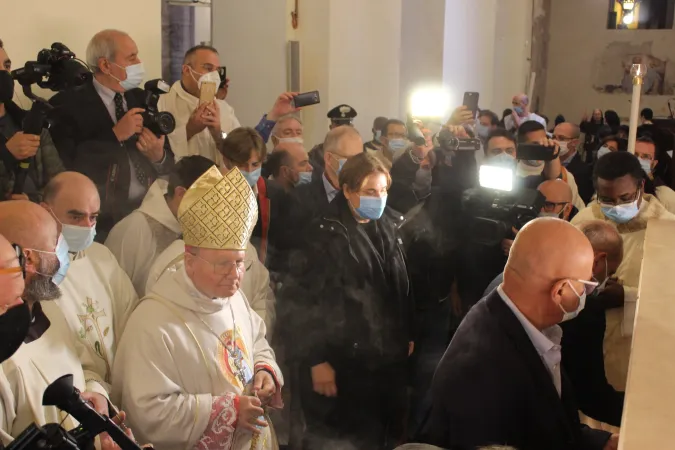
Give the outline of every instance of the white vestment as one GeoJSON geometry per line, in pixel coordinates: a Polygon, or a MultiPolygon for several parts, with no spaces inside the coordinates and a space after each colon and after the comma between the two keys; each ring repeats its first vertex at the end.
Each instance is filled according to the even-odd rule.
{"type": "Polygon", "coordinates": [[[128,420],[139,442],[152,442],[156,448],[164,450],[209,449],[274,449],[276,444],[271,427],[263,428],[259,437],[253,438],[252,433],[236,428],[238,398],[250,384],[256,369],[264,368],[272,373],[279,386],[274,403],[280,406],[280,392],[283,380],[272,350],[264,337],[266,332],[264,322],[250,307],[240,291],[228,299],[211,299],[198,292],[182,267],[177,270],[166,271],[132,314],[119,347],[114,368],[113,391],[127,414],[128,420]]]}
{"type": "MultiPolygon", "coordinates": [[[[199,107],[199,99],[186,92],[181,85],[181,81],[177,81],[173,85],[170,92],[161,96],[158,105],[159,111],[167,111],[173,114],[176,122],[175,131],[168,136],[171,147],[177,161],[186,156],[195,155],[200,155],[212,160],[220,167],[223,161],[208,127],[196,134],[188,141],[187,137],[186,126],[191,115],[199,107]]],[[[236,116],[233,109],[225,100],[215,100],[219,106],[222,131],[228,133],[241,126],[236,116]]]]}
{"type": "MultiPolygon", "coordinates": [[[[249,242],[245,254],[245,265],[246,269],[240,289],[249,301],[252,309],[264,320],[267,330],[268,336],[272,336],[276,316],[275,303],[275,295],[271,288],[269,273],[266,267],[260,261],[255,247],[249,242]]],[[[156,260],[149,272],[146,292],[150,292],[161,275],[168,270],[176,270],[183,265],[183,258],[185,247],[184,241],[178,239],[168,247],[156,260]]]]}
{"type": "Polygon", "coordinates": [[[80,341],[80,360],[84,369],[91,372],[96,380],[107,389],[110,388],[112,365],[117,345],[129,315],[138,302],[138,296],[126,273],[122,270],[113,254],[104,246],[94,242],[91,246],[71,257],[71,262],[65,279],[59,286],[63,295],[55,302],[62,310],[73,336],[80,341]]]}
{"type": "Polygon", "coordinates": [[[106,240],[105,244],[117,259],[120,265],[130,278],[139,297],[144,296],[149,272],[156,258],[173,242],[180,237],[182,233],[180,225],[168,206],[164,196],[167,192],[168,182],[164,180],[158,179],[151,186],[140,207],[116,224],[110,232],[106,240]]]}
{"type": "Polygon", "coordinates": [[[75,387],[82,391],[91,391],[105,394],[105,390],[93,378],[90,372],[84,372],[78,357],[79,345],[60,308],[53,302],[42,302],[41,306],[45,315],[49,320],[50,326],[37,340],[22,344],[15,354],[2,364],[0,375],[0,436],[5,444],[18,436],[23,430],[34,422],[39,425],[50,423],[60,423],[67,431],[79,425],[74,419],[54,406],[42,406],[43,393],[48,386],[63,375],[72,374],[75,387]]]}

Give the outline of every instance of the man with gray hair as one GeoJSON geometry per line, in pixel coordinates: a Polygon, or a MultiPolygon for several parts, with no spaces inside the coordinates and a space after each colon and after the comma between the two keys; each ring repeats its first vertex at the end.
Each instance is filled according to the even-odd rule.
{"type": "Polygon", "coordinates": [[[59,116],[52,133],[55,142],[67,169],[82,172],[95,182],[104,201],[99,228],[99,238],[104,238],[115,223],[134,209],[139,206],[149,187],[157,177],[168,173],[173,164],[173,156],[164,136],[158,136],[145,127],[143,121],[144,91],[139,88],[145,77],[143,65],[139,57],[139,49],[134,41],[127,33],[117,30],[105,30],[95,34],[87,46],[86,59],[94,74],[93,79],[77,89],[62,92],[53,97],[51,101],[59,116]]]}
{"type": "Polygon", "coordinates": [[[538,122],[547,128],[546,120],[542,117],[530,111],[530,100],[526,94],[521,93],[514,96],[512,100],[513,111],[510,116],[507,116],[504,120],[506,130],[513,132],[519,128],[522,123],[529,121],[534,121],[538,122]]]}
{"type": "Polygon", "coordinates": [[[606,317],[605,312],[615,306],[607,301],[607,295],[617,284],[614,274],[623,260],[623,240],[617,229],[609,222],[598,220],[589,220],[578,224],[577,228],[585,235],[590,242],[594,252],[593,277],[600,285],[588,298],[586,307],[576,318],[561,325],[563,330],[562,349],[562,364],[573,386],[579,409],[587,416],[583,422],[590,426],[616,432],[620,426],[624,401],[624,392],[618,391],[607,381],[604,362],[604,339],[606,328],[606,317]]]}
{"type": "Polygon", "coordinates": [[[294,114],[287,114],[278,119],[272,131],[271,139],[275,148],[283,141],[301,144],[304,144],[303,135],[303,125],[299,117],[294,114]]]}

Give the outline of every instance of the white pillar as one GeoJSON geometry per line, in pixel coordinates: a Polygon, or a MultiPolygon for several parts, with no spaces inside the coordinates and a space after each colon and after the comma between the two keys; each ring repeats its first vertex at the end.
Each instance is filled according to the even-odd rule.
{"type": "Polygon", "coordinates": [[[227,66],[227,75],[231,80],[227,101],[234,107],[236,114],[242,125],[253,127],[270,108],[277,96],[286,90],[287,80],[286,45],[286,2],[278,0],[260,0],[252,1],[230,0],[218,0],[212,2],[212,45],[219,50],[221,64],[227,66]]]}

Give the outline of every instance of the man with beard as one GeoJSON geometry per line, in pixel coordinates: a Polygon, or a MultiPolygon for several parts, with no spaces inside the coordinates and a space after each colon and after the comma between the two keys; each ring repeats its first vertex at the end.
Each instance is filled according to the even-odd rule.
{"type": "MultiPolygon", "coordinates": [[[[57,305],[49,301],[58,299],[61,294],[58,284],[64,279],[69,264],[68,249],[65,239],[60,235],[58,225],[49,213],[38,205],[25,201],[0,202],[0,232],[6,239],[22,248],[25,273],[25,288],[22,298],[24,303],[11,309],[7,314],[30,314],[32,318],[28,335],[15,354],[2,363],[3,380],[0,384],[0,438],[6,444],[34,422],[40,425],[59,422],[65,429],[73,429],[77,424],[72,418],[55,407],[44,407],[41,403],[43,393],[48,385],[63,375],[73,374],[74,384],[82,393],[82,398],[91,402],[99,413],[108,414],[108,403],[104,394],[105,390],[84,371],[78,358],[77,343],[57,305]]],[[[115,445],[108,435],[101,438],[102,449],[114,449],[115,445]]]]}

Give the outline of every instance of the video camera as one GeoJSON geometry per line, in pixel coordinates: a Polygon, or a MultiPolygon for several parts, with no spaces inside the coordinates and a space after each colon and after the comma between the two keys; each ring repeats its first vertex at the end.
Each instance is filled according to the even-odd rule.
{"type": "MultiPolygon", "coordinates": [[[[23,68],[17,69],[11,72],[11,77],[20,84],[26,97],[33,101],[33,105],[23,121],[22,130],[25,134],[40,135],[43,128],[48,128],[53,124],[49,116],[54,109],[46,100],[35,95],[32,91],[32,85],[36,84],[41,88],[56,91],[61,91],[73,87],[81,86],[93,77],[85,63],[77,59],[75,54],[63,44],[57,42],[52,44],[51,49],[44,49],[39,52],[36,61],[28,61],[23,68]]],[[[19,170],[16,176],[13,191],[15,195],[23,192],[25,181],[31,160],[24,160],[19,162],[19,170]]]]}
{"type": "Polygon", "coordinates": [[[470,218],[471,239],[476,243],[488,246],[498,245],[501,241],[512,233],[512,228],[519,229],[532,220],[538,217],[541,209],[545,202],[545,197],[538,190],[526,189],[513,190],[514,170],[500,166],[482,165],[479,172],[480,187],[469,189],[463,192],[462,203],[462,208],[470,218]]]}
{"type": "Polygon", "coordinates": [[[142,115],[143,119],[143,125],[155,134],[156,136],[167,135],[171,133],[175,130],[176,122],[174,116],[168,112],[159,112],[157,107],[160,95],[169,92],[170,86],[164,81],[160,79],[147,81],[144,86],[145,92],[144,106],[145,111],[142,115]]]}
{"type": "Polygon", "coordinates": [[[51,450],[89,450],[94,448],[94,438],[105,431],[117,443],[122,450],[142,450],[133,440],[109,418],[101,415],[82,399],[78,390],[73,385],[73,375],[64,375],[48,386],[44,393],[42,403],[46,406],[55,406],[74,417],[81,425],[70,432],[64,430],[59,424],[48,424],[44,426],[33,424],[27,428],[8,446],[6,450],[32,450],[36,449],[51,450]]]}

